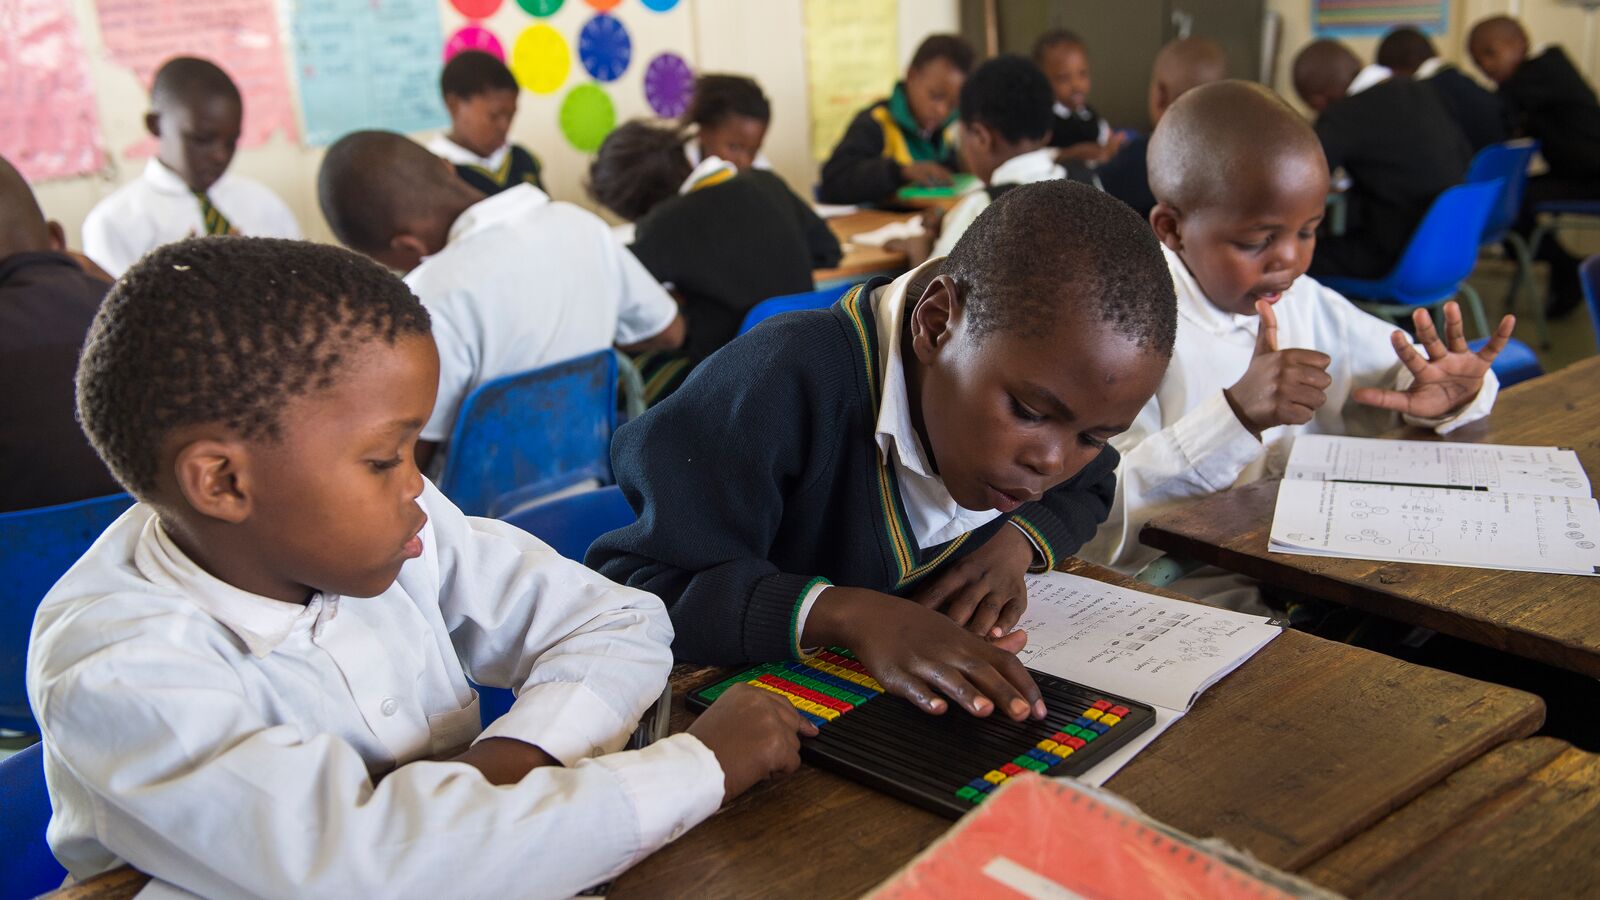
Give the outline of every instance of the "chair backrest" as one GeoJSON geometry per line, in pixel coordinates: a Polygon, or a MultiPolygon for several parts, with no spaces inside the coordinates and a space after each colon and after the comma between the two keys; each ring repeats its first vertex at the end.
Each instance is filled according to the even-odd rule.
{"type": "Polygon", "coordinates": [[[1579,267],[1580,280],[1588,309],[1597,347],[1600,348],[1600,253],[1589,257],[1582,262],[1579,267]]]}
{"type": "Polygon", "coordinates": [[[530,498],[541,496],[588,479],[611,482],[609,444],[617,423],[618,370],[614,352],[607,350],[488,382],[471,392],[458,413],[438,487],[468,515],[492,516],[530,498]]]}
{"type": "Polygon", "coordinates": [[[1539,148],[1539,142],[1531,139],[1520,140],[1488,145],[1476,154],[1464,179],[1466,183],[1479,183],[1503,178],[1504,183],[1499,201],[1492,210],[1486,222],[1480,244],[1498,244],[1517,218],[1527,181],[1530,161],[1539,148]]]}
{"type": "Polygon", "coordinates": [[[35,744],[0,761],[0,808],[5,811],[0,817],[0,870],[6,874],[0,881],[0,900],[34,897],[60,887],[68,872],[54,859],[46,841],[46,830],[51,814],[43,767],[42,744],[35,744]]]}
{"type": "Polygon", "coordinates": [[[563,556],[581,562],[589,546],[602,534],[633,523],[636,517],[619,486],[611,485],[592,490],[544,501],[502,518],[541,539],[563,556]]]}
{"type": "Polygon", "coordinates": [[[126,493],[65,504],[0,514],[0,728],[31,732],[35,730],[24,687],[27,644],[37,606],[48,591],[116,518],[135,502],[126,493]]]}
{"type": "Polygon", "coordinates": [[[739,331],[742,335],[764,320],[778,314],[793,311],[826,308],[836,302],[852,285],[842,285],[827,289],[775,297],[762,301],[748,311],[739,331]]]}
{"type": "Polygon", "coordinates": [[[1503,180],[1496,180],[1453,186],[1438,196],[1413,234],[1389,281],[1392,301],[1414,305],[1426,305],[1453,296],[1475,267],[1484,225],[1503,191],[1503,180]]]}

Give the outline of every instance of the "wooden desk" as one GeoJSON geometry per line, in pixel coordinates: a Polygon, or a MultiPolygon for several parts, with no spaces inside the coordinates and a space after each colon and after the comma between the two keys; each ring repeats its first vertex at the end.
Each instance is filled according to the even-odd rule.
{"type": "Polygon", "coordinates": [[[1353,898],[1568,897],[1600,897],[1600,761],[1600,756],[1575,749],[1560,740],[1544,737],[1508,743],[1471,763],[1353,840],[1300,871],[1301,876],[1353,898]]]}
{"type": "Polygon", "coordinates": [[[899,273],[906,269],[908,260],[905,253],[882,248],[852,245],[848,241],[855,235],[874,230],[894,221],[901,221],[913,217],[915,213],[863,209],[853,213],[828,219],[828,225],[839,240],[843,251],[841,263],[834,268],[813,270],[813,279],[819,286],[825,283],[856,279],[882,273],[899,273]]]}
{"type": "MultiPolygon", "coordinates": [[[[1202,697],[1193,710],[1107,784],[1154,816],[1201,836],[1221,836],[1274,865],[1294,869],[1324,855],[1492,748],[1529,735],[1543,722],[1543,703],[1534,695],[1400,662],[1390,657],[1288,631],[1202,697]]],[[[882,881],[944,831],[950,821],[819,770],[807,766],[793,776],[759,785],[715,816],[620,877],[610,897],[784,898],[855,897],[882,881]]],[[[682,731],[692,719],[682,699],[687,692],[723,677],[725,670],[683,666],[674,671],[673,731],[682,731]]],[[[68,896],[103,899],[128,895],[99,892],[97,884],[126,885],[129,870],[120,869],[85,884],[68,896]]],[[[1063,569],[1123,585],[1148,589],[1108,570],[1070,559],[1063,569]]]]}
{"type": "MultiPolygon", "coordinates": [[[[1268,553],[1267,548],[1278,482],[1261,482],[1220,493],[1150,522],[1141,532],[1140,541],[1157,549],[1240,573],[1280,587],[1440,631],[1470,641],[1593,676],[1600,676],[1600,580],[1583,577],[1268,553]]],[[[1444,437],[1452,441],[1564,446],[1575,449],[1592,482],[1600,485],[1600,360],[1598,356],[1503,391],[1491,416],[1444,437]]],[[[1421,440],[1441,439],[1430,431],[1407,429],[1390,436],[1421,440]]]]}

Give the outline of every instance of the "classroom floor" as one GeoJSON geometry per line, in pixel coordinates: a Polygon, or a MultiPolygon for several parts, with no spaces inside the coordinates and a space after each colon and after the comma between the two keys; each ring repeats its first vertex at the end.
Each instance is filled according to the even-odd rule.
{"type": "MultiPolygon", "coordinates": [[[[1514,336],[1534,348],[1547,372],[1554,371],[1579,360],[1595,355],[1599,346],[1589,316],[1581,306],[1562,318],[1551,320],[1549,326],[1551,345],[1548,350],[1540,350],[1534,320],[1529,314],[1531,310],[1526,289],[1514,312],[1519,316],[1514,336]]],[[[1469,282],[1483,299],[1491,325],[1505,312],[1505,299],[1515,267],[1509,262],[1487,256],[1482,258],[1469,282]]],[[[1600,253],[1600,234],[1576,232],[1563,236],[1563,241],[1570,251],[1581,256],[1600,253]]],[[[1534,267],[1538,295],[1543,298],[1546,285],[1546,266],[1537,262],[1534,267]]]]}

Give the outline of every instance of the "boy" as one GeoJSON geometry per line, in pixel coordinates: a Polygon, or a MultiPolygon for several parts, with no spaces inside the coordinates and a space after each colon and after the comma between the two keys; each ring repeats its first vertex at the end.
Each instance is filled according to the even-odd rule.
{"type": "Polygon", "coordinates": [[[967,193],[942,219],[939,236],[932,255],[948,256],[963,233],[994,198],[1017,185],[1066,177],[1066,171],[1056,162],[1054,151],[1049,147],[1051,87],[1040,71],[1025,58],[1010,53],[990,60],[977,67],[961,90],[959,112],[962,129],[961,153],[965,168],[985,183],[985,190],[967,193]]]}
{"type": "Polygon", "coordinates": [[[510,525],[464,516],[421,476],[410,451],[432,405],[437,366],[426,312],[397,278],[344,250],[307,243],[197,238],[155,251],[116,286],[97,317],[79,372],[79,413],[98,452],[140,503],[114,523],[42,601],[29,645],[28,690],[45,745],[44,766],[55,812],[47,834],[55,856],[79,880],[123,862],[201,896],[461,896],[508,896],[568,896],[655,850],[763,776],[797,765],[797,733],[808,733],[788,705],[745,693],[710,722],[641,750],[614,754],[669,673],[671,628],[657,598],[607,582],[510,525]],[[469,679],[518,691],[511,710],[484,730],[469,679]]]}
{"type": "Polygon", "coordinates": [[[692,97],[681,119],[683,127],[693,129],[694,133],[682,145],[690,167],[698,167],[707,156],[722,158],[742,171],[753,169],[771,170],[771,163],[761,151],[771,118],[770,104],[758,83],[748,77],[718,74],[703,74],[696,77],[692,97]]]}
{"type": "MultiPolygon", "coordinates": [[[[1153,66],[1147,101],[1152,125],[1158,124],[1165,112],[1178,97],[1195,87],[1226,78],[1226,56],[1221,46],[1208,38],[1191,37],[1171,41],[1159,51],[1153,66]]],[[[1148,135],[1137,135],[1126,142],[1114,158],[1099,167],[1095,173],[1103,190],[1128,204],[1143,218],[1147,218],[1156,201],[1150,191],[1147,171],[1148,135]]]]}
{"type": "Polygon", "coordinates": [[[1078,34],[1059,28],[1041,35],[1034,45],[1034,61],[1048,79],[1054,94],[1054,117],[1050,146],[1058,149],[1058,160],[1062,162],[1076,161],[1092,165],[1105,162],[1115,156],[1123,140],[1088,103],[1091,78],[1086,46],[1078,34]]]}
{"type": "Polygon", "coordinates": [[[1346,233],[1319,240],[1310,271],[1312,275],[1379,278],[1391,271],[1434,199],[1444,190],[1460,181],[1470,162],[1471,148],[1432,87],[1406,79],[1395,79],[1384,66],[1363,66],[1349,49],[1335,40],[1318,40],[1305,47],[1294,60],[1293,80],[1301,99],[1317,114],[1315,128],[1330,169],[1343,168],[1351,178],[1346,233]]]}
{"type": "Polygon", "coordinates": [[[462,402],[473,389],[484,382],[619,345],[632,352],[679,347],[686,328],[673,300],[595,215],[575,205],[554,201],[531,184],[519,184],[491,198],[456,177],[449,165],[401,135],[368,130],[347,135],[330,147],[318,174],[319,201],[337,240],[406,275],[406,283],[430,310],[441,366],[437,403],[424,428],[417,455],[425,467],[450,434],[462,402]]]}
{"type": "Polygon", "coordinates": [[[137,259],[155,247],[190,236],[235,234],[256,237],[300,238],[300,228],[286,205],[266,187],[242,176],[227,174],[239,140],[243,111],[241,95],[229,76],[212,62],[196,58],[178,56],[158,69],[151,88],[151,110],[145,117],[145,127],[158,141],[157,157],[147,164],[141,177],[109,195],[92,209],[83,225],[84,253],[113,277],[121,276],[137,259]]]}
{"type": "MultiPolygon", "coordinates": [[[[1446,339],[1442,342],[1424,309],[1414,319],[1424,358],[1400,332],[1307,277],[1330,175],[1317,136],[1295,111],[1267,88],[1238,80],[1199,87],[1178,99],[1154,131],[1150,149],[1151,186],[1159,202],[1150,217],[1177,287],[1179,317],[1176,350],[1164,381],[1128,431],[1112,442],[1123,454],[1112,511],[1083,556],[1132,574],[1160,554],[1137,542],[1143,523],[1178,504],[1282,472],[1294,440],[1302,432],[1373,435],[1408,421],[1444,433],[1489,414],[1498,388],[1489,364],[1510,335],[1513,319],[1507,315],[1486,348],[1476,355],[1467,350],[1456,304],[1446,304],[1446,339]]],[[[1256,589],[1244,579],[1211,570],[1200,571],[1173,589],[1240,609],[1263,612],[1256,589]]]]}
{"type": "Polygon", "coordinates": [[[451,120],[450,132],[437,135],[427,144],[428,150],[452,163],[459,178],[488,196],[522,183],[543,189],[540,163],[528,150],[507,140],[518,105],[519,86],[510,70],[495,56],[481,51],[462,51],[444,65],[439,85],[451,120]]]}
{"type": "Polygon", "coordinates": [[[0,501],[0,512],[59,504],[114,493],[119,490],[87,442],[73,415],[73,378],[84,337],[109,284],[90,275],[65,250],[65,237],[60,224],[46,221],[25,179],[4,159],[0,157],[0,384],[7,385],[7,400],[0,408],[0,501]]]}
{"type": "MultiPolygon", "coordinates": [[[[1498,90],[1521,134],[1537,139],[1550,171],[1529,181],[1516,230],[1528,237],[1536,225],[1534,211],[1540,203],[1557,200],[1600,200],[1600,106],[1593,91],[1559,46],[1551,45],[1530,56],[1528,36],[1514,19],[1497,15],[1476,23],[1469,35],[1469,52],[1482,72],[1500,86],[1498,90]]],[[[1551,316],[1564,315],[1582,303],[1582,290],[1577,277],[1577,261],[1552,233],[1540,243],[1539,258],[1551,264],[1551,316]]]]}
{"type": "Polygon", "coordinates": [[[1105,442],[1130,424],[1164,372],[1175,325],[1172,287],[1150,228],[1119,202],[1087,186],[1059,180],[1015,187],[982,212],[947,259],[935,259],[894,281],[879,278],[851,290],[834,308],[776,316],[722,349],[666,401],[617,431],[613,469],[640,521],[598,539],[586,561],[609,576],[653,591],[666,600],[676,628],[678,659],[729,664],[792,658],[815,646],[847,645],[886,688],[934,714],[949,708],[941,693],[973,715],[1043,716],[1038,690],[1014,655],[1027,636],[1012,630],[1026,606],[1025,570],[1051,568],[1091,536],[1113,494],[1115,457],[1105,442]]]}
{"type": "Polygon", "coordinates": [[[1501,100],[1453,65],[1440,58],[1428,37],[1414,27],[1395,28],[1385,36],[1378,46],[1375,57],[1377,64],[1388,68],[1397,76],[1411,78],[1426,83],[1435,89],[1446,109],[1461,129],[1475,152],[1489,145],[1506,141],[1508,137],[1505,110],[1501,100]]]}
{"type": "Polygon", "coordinates": [[[949,132],[954,122],[958,95],[976,57],[970,45],[959,36],[936,34],[925,39],[915,51],[904,80],[896,84],[891,96],[857,113],[822,169],[816,197],[822,202],[836,204],[868,203],[884,200],[905,184],[946,185],[952,182],[951,171],[956,166],[955,151],[949,132]]]}

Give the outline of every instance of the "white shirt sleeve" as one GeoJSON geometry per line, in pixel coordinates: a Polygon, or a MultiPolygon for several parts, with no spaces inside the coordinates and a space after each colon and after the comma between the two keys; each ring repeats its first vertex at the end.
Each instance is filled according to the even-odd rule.
{"type": "Polygon", "coordinates": [[[93,208],[85,219],[82,229],[82,241],[85,254],[114,278],[120,277],[153,245],[154,239],[149,233],[149,223],[142,217],[129,210],[118,210],[108,205],[106,200],[93,208]]]}
{"type": "Polygon", "coordinates": [[[931,251],[931,257],[941,257],[948,256],[961,236],[990,202],[986,190],[978,190],[967,194],[941,219],[940,234],[931,251]]]}
{"type": "Polygon", "coordinates": [[[269,233],[262,236],[299,240],[303,239],[303,234],[293,213],[284,201],[268,188],[262,186],[263,217],[269,222],[269,233]]]}
{"type": "MultiPolygon", "coordinates": [[[[465,292],[453,292],[439,302],[428,302],[433,336],[439,356],[440,367],[438,389],[433,410],[420,435],[422,440],[438,443],[448,441],[462,404],[479,379],[481,347],[477,340],[477,322],[458,323],[455,318],[457,312],[464,314],[479,308],[465,292]]],[[[422,295],[417,286],[408,282],[408,286],[422,295]]]]}
{"type": "Polygon", "coordinates": [[[621,345],[635,344],[657,336],[671,325],[679,313],[678,305],[662,286],[629,250],[619,245],[608,237],[607,241],[616,269],[616,284],[621,293],[617,302],[618,320],[614,343],[621,345]]]}

